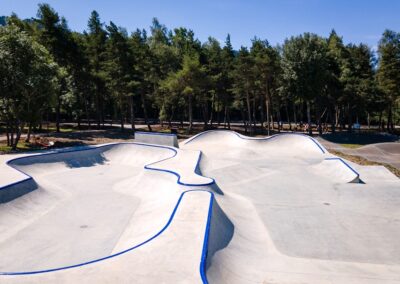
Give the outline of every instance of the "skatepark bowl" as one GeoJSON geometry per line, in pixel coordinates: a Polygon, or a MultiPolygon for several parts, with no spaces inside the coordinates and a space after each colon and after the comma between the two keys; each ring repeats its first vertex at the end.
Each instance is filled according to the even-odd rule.
{"type": "Polygon", "coordinates": [[[400,180],[382,166],[361,166],[332,155],[313,138],[300,134],[283,134],[262,138],[250,138],[231,131],[206,131],[178,144],[175,137],[142,133],[132,143],[115,143],[24,154],[1,156],[0,175],[0,283],[400,283],[400,180]]]}

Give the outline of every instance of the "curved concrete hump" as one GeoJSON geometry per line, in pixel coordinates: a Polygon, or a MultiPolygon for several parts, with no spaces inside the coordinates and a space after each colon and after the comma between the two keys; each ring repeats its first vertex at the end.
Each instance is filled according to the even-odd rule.
{"type": "Polygon", "coordinates": [[[195,148],[195,145],[219,145],[243,148],[250,148],[253,150],[268,151],[272,154],[282,154],[299,156],[314,154],[324,154],[328,152],[320,143],[313,138],[304,134],[292,133],[284,133],[266,137],[248,137],[233,131],[227,130],[209,130],[196,135],[182,142],[182,146],[195,148]]]}
{"type": "Polygon", "coordinates": [[[186,150],[184,151],[180,150],[176,150],[176,154],[174,157],[165,159],[145,166],[145,169],[164,172],[173,174],[178,177],[177,183],[181,185],[188,186],[206,186],[211,185],[215,183],[214,179],[202,176],[199,170],[199,163],[201,159],[201,151],[186,150]]]}
{"type": "Polygon", "coordinates": [[[168,146],[170,146],[178,148],[179,147],[178,143],[177,136],[176,134],[165,133],[155,132],[144,132],[136,131],[135,134],[135,140],[136,142],[161,145],[168,146]]]}
{"type": "Polygon", "coordinates": [[[360,183],[360,177],[358,172],[350,166],[347,162],[342,159],[338,157],[330,157],[323,160],[323,161],[317,164],[312,166],[315,172],[319,174],[319,175],[323,175],[330,178],[334,183],[360,183]]]}

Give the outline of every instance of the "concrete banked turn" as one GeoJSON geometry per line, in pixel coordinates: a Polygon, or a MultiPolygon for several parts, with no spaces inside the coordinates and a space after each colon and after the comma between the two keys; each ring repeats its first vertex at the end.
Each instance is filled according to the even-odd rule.
{"type": "Polygon", "coordinates": [[[214,183],[212,179],[201,176],[195,173],[200,155],[199,151],[182,151],[176,148],[134,143],[121,143],[14,157],[1,166],[2,173],[14,173],[13,179],[5,179],[0,190],[4,197],[0,206],[0,255],[0,282],[17,283],[91,282],[96,283],[157,283],[162,279],[167,283],[185,282],[196,283],[206,282],[205,269],[208,246],[207,242],[213,209],[213,194],[201,188],[214,183]]]}
{"type": "MultiPolygon", "coordinates": [[[[0,283],[247,283],[400,283],[400,248],[397,244],[400,237],[400,230],[396,220],[400,219],[400,204],[399,181],[379,167],[374,172],[329,154],[324,147],[311,137],[299,134],[285,134],[262,138],[250,138],[231,131],[207,131],[180,143],[180,149],[143,143],[119,143],[71,149],[46,153],[1,157],[0,176],[0,283]],[[385,178],[383,182],[376,181],[377,176],[385,178]]],[[[145,133],[143,137],[152,143],[158,140],[145,133]]]]}

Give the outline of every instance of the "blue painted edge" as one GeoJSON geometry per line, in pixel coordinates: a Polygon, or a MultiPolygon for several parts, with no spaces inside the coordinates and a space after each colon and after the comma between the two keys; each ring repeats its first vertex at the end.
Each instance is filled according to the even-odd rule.
{"type": "Polygon", "coordinates": [[[326,151],[323,146],[318,143],[315,139],[307,135],[299,133],[286,133],[276,134],[269,137],[257,138],[248,137],[241,135],[238,133],[234,131],[226,130],[210,130],[201,133],[191,138],[184,143],[185,145],[193,141],[199,137],[207,133],[212,132],[226,132],[234,134],[240,138],[240,139],[249,140],[269,140],[278,137],[282,135],[296,135],[305,137],[309,139],[320,149],[322,153],[326,153],[326,151]]]}
{"type": "Polygon", "coordinates": [[[129,145],[131,144],[144,146],[151,147],[167,149],[173,151],[175,154],[167,159],[175,157],[177,152],[174,148],[158,145],[150,145],[142,143],[134,142],[125,142],[123,143],[111,143],[103,145],[97,146],[88,146],[80,147],[82,146],[57,150],[49,152],[41,153],[34,152],[35,155],[19,157],[8,160],[6,163],[10,167],[26,176],[27,178],[21,180],[4,186],[0,187],[0,190],[2,190],[17,184],[28,180],[33,178],[29,175],[15,167],[11,163],[18,160],[24,159],[28,159],[32,157],[44,156],[51,155],[61,154],[73,152],[87,151],[92,150],[118,145],[129,145]]]}
{"type": "MultiPolygon", "coordinates": [[[[145,165],[145,169],[152,170],[156,170],[165,172],[170,173],[178,177],[177,183],[181,185],[190,186],[206,186],[215,183],[215,179],[212,179],[212,182],[205,184],[188,184],[180,182],[180,175],[177,173],[172,171],[153,168],[149,167],[153,164],[175,157],[177,154],[177,150],[171,147],[159,145],[148,144],[136,142],[126,142],[122,143],[110,143],[105,145],[97,146],[91,146],[77,147],[57,150],[52,152],[40,153],[35,152],[36,155],[19,157],[8,160],[6,163],[10,167],[26,176],[26,178],[0,187],[0,191],[6,189],[20,183],[33,179],[31,176],[25,173],[12,165],[11,162],[23,159],[28,159],[31,157],[43,156],[60,154],[74,152],[93,150],[117,145],[131,145],[129,144],[158,148],[167,149],[175,153],[171,156],[166,158],[147,165],[145,165]]],[[[199,159],[196,166],[197,169],[199,159]]]]}
{"type": "Polygon", "coordinates": [[[177,135],[172,133],[168,133],[154,132],[147,132],[139,131],[135,131],[135,134],[151,135],[155,135],[168,136],[172,136],[177,137],[177,135]]]}
{"type": "Polygon", "coordinates": [[[340,161],[349,169],[355,174],[357,175],[357,178],[359,178],[359,176],[360,176],[358,172],[354,169],[341,158],[337,157],[328,157],[330,158],[325,158],[325,160],[338,160],[340,161]]]}
{"type": "MultiPolygon", "coordinates": [[[[179,174],[179,173],[169,170],[152,167],[151,166],[155,164],[166,160],[170,158],[168,158],[161,160],[144,166],[145,169],[150,170],[164,172],[170,173],[178,177],[177,183],[184,186],[207,186],[211,185],[215,183],[215,180],[212,178],[207,177],[203,176],[202,177],[206,178],[211,179],[211,182],[207,183],[196,184],[190,183],[185,183],[181,182],[181,177],[179,174]]],[[[201,157],[201,151],[199,151],[199,154],[197,162],[194,170],[195,174],[197,174],[196,171],[198,169],[201,157]]]]}
{"type": "Polygon", "coordinates": [[[210,194],[210,201],[208,211],[207,221],[206,226],[204,237],[201,257],[200,264],[200,275],[203,283],[208,283],[206,275],[206,264],[208,244],[212,211],[214,196],[212,192],[205,190],[199,190],[195,189],[193,190],[189,190],[182,192],[165,226],[158,232],[154,235],[148,239],[138,244],[120,252],[113,254],[109,256],[93,260],[86,262],[73,265],[56,268],[41,270],[22,272],[0,272],[0,276],[30,275],[37,274],[53,272],[57,271],[70,269],[83,266],[88,265],[109,259],[113,258],[120,255],[127,253],[139,247],[140,247],[154,239],[160,235],[168,228],[171,223],[182,200],[186,193],[194,192],[195,191],[206,192],[210,194]]]}
{"type": "Polygon", "coordinates": [[[209,192],[211,195],[209,208],[208,213],[207,222],[204,237],[202,252],[200,264],[200,273],[203,283],[208,284],[208,282],[206,274],[206,265],[208,254],[208,245],[210,230],[211,225],[212,211],[214,199],[215,198],[213,193],[209,192]]]}

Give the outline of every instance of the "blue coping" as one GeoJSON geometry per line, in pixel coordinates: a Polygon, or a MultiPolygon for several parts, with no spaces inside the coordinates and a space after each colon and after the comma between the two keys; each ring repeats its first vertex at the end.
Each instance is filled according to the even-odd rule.
{"type": "MultiPolygon", "coordinates": [[[[167,158],[147,165],[145,165],[145,169],[170,173],[178,177],[177,183],[181,185],[188,186],[207,186],[211,185],[215,183],[215,180],[212,178],[207,177],[203,176],[204,177],[212,180],[211,182],[207,183],[196,184],[192,183],[185,183],[181,182],[181,177],[179,174],[179,173],[169,170],[156,168],[150,167],[155,164],[166,160],[171,158],[167,158]]],[[[201,151],[199,151],[199,154],[197,162],[195,168],[195,173],[197,174],[196,172],[199,167],[199,165],[201,157],[201,151]]]]}
{"type": "Polygon", "coordinates": [[[326,153],[326,151],[323,146],[318,143],[315,139],[307,135],[299,133],[286,133],[276,134],[269,137],[258,138],[252,137],[248,137],[241,135],[238,133],[234,131],[226,130],[211,130],[200,133],[192,138],[191,138],[183,144],[187,144],[191,142],[201,136],[207,133],[212,132],[226,132],[237,135],[240,139],[249,140],[269,140],[278,137],[282,135],[297,135],[305,137],[309,139],[320,149],[322,153],[326,153]]]}
{"type": "MultiPolygon", "coordinates": [[[[77,147],[69,149],[63,149],[50,152],[42,153],[32,156],[27,156],[14,158],[7,161],[6,164],[21,173],[26,176],[26,178],[1,187],[0,186],[0,190],[3,190],[28,180],[33,179],[31,176],[25,173],[12,165],[11,162],[23,159],[28,159],[31,157],[35,157],[40,156],[62,154],[64,153],[75,152],[93,150],[111,146],[118,145],[122,145],[131,144],[149,147],[167,149],[175,153],[171,156],[166,158],[147,165],[146,164],[144,168],[149,170],[153,170],[170,173],[178,177],[177,183],[181,185],[190,186],[204,186],[214,184],[215,180],[211,178],[212,182],[204,184],[188,184],[180,182],[181,176],[176,172],[169,170],[160,169],[154,168],[149,167],[156,163],[175,157],[177,154],[177,150],[171,147],[159,145],[152,145],[136,142],[128,142],[124,143],[112,143],[104,145],[92,147],[91,146],[77,147]]],[[[200,151],[198,162],[197,160],[196,170],[200,161],[201,153],[200,151]]]]}
{"type": "Polygon", "coordinates": [[[330,158],[325,158],[325,160],[338,160],[340,161],[349,169],[355,174],[357,175],[357,178],[359,178],[360,174],[348,164],[341,158],[337,157],[328,157],[330,158]]]}
{"type": "Polygon", "coordinates": [[[215,198],[213,193],[208,191],[211,195],[210,202],[208,213],[207,221],[204,238],[202,252],[200,264],[200,273],[203,283],[208,284],[208,282],[206,274],[206,263],[208,255],[208,244],[210,231],[212,214],[212,210],[214,198],[215,198]]]}
{"type": "Polygon", "coordinates": [[[113,258],[123,254],[125,254],[135,249],[140,247],[161,235],[170,225],[182,200],[186,193],[197,191],[206,192],[210,194],[210,200],[208,212],[207,221],[205,232],[200,263],[200,275],[203,283],[208,283],[206,275],[206,264],[208,244],[212,211],[214,196],[212,192],[205,190],[189,190],[182,192],[171,214],[169,219],[164,227],[158,232],[154,235],[148,239],[138,244],[120,252],[110,255],[106,257],[96,259],[78,264],[48,269],[23,272],[0,272],[0,276],[23,275],[29,275],[45,273],[53,272],[57,271],[70,269],[87,265],[113,258]]]}
{"type": "Polygon", "coordinates": [[[136,134],[136,133],[140,134],[149,135],[154,135],[169,136],[173,136],[177,137],[177,135],[172,133],[168,133],[154,132],[148,132],[137,131],[133,132],[136,134]]]}
{"type": "MultiPolygon", "coordinates": [[[[214,195],[211,191],[196,189],[198,190],[189,190],[185,191],[181,194],[175,207],[166,225],[157,233],[155,235],[139,244],[125,250],[106,257],[101,258],[78,264],[56,268],[41,270],[22,272],[0,272],[0,276],[15,275],[28,275],[46,273],[74,268],[87,265],[105,260],[124,254],[137,248],[149,242],[159,236],[162,232],[166,230],[170,224],[184,195],[188,192],[195,191],[203,191],[211,194],[210,202],[206,227],[204,238],[203,247],[200,264],[200,272],[203,283],[208,283],[206,275],[206,265],[208,242],[214,195]]],[[[93,147],[87,146],[69,149],[63,149],[52,152],[43,153],[33,156],[27,156],[15,158],[7,161],[7,165],[27,176],[27,178],[2,187],[0,189],[1,190],[26,181],[31,179],[34,180],[31,176],[16,168],[10,163],[14,161],[31,157],[47,155],[51,155],[82,151],[93,150],[105,147],[117,145],[131,144],[166,149],[173,151],[174,155],[145,166],[145,169],[154,170],[171,173],[178,177],[178,184],[189,186],[199,186],[195,184],[185,184],[180,182],[180,175],[177,173],[172,171],[147,167],[153,164],[175,157],[177,154],[177,150],[173,148],[165,146],[142,144],[144,143],[131,142],[126,143],[112,143],[93,147]]],[[[201,157],[201,151],[199,155],[195,170],[198,168],[201,157]]],[[[213,178],[209,184],[200,184],[203,185],[210,185],[216,182],[213,178]]]]}

